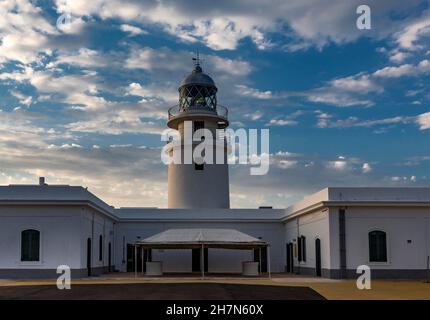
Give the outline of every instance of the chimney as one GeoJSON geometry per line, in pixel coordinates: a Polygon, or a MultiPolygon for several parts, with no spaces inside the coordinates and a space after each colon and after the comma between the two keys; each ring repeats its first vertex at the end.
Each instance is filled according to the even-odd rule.
{"type": "Polygon", "coordinates": [[[45,177],[39,177],[39,185],[42,186],[46,185],[45,181],[45,177]]]}

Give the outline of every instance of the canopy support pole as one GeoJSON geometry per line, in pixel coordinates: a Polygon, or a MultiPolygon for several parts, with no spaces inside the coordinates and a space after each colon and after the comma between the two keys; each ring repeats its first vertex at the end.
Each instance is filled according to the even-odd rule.
{"type": "Polygon", "coordinates": [[[204,244],[202,244],[201,249],[201,267],[202,275],[202,279],[204,279],[205,275],[204,269],[205,271],[204,250],[204,244]]]}
{"type": "Polygon", "coordinates": [[[268,258],[268,269],[269,279],[271,279],[271,263],[270,250],[270,246],[267,246],[268,258]]]}
{"type": "Polygon", "coordinates": [[[134,250],[135,248],[134,252],[135,250],[134,254],[135,252],[134,270],[135,268],[134,272],[135,270],[135,278],[137,278],[137,245],[135,245],[134,250]]]}
{"type": "Polygon", "coordinates": [[[259,273],[261,277],[261,247],[259,247],[259,273]]]}
{"type": "Polygon", "coordinates": [[[144,252],[143,247],[140,247],[141,251],[141,257],[142,271],[142,275],[144,275],[144,262],[145,264],[144,257],[144,252]]]}

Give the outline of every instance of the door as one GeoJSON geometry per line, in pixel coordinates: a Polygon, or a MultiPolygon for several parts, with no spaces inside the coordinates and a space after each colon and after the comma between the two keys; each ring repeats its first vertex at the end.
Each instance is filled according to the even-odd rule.
{"type": "Polygon", "coordinates": [[[288,243],[286,246],[286,272],[293,273],[294,271],[294,264],[293,253],[294,255],[293,249],[293,245],[292,243],[288,243]]]}
{"type": "Polygon", "coordinates": [[[263,247],[260,249],[255,249],[254,250],[254,262],[260,262],[261,268],[260,266],[261,270],[262,273],[267,272],[267,247],[263,247]],[[261,250],[261,262],[260,259],[260,251],[261,250]]]}
{"type": "MultiPolygon", "coordinates": [[[[136,266],[135,259],[135,246],[132,244],[127,244],[127,272],[135,272],[135,264],[136,266]]],[[[138,249],[137,254],[137,272],[142,272],[142,254],[140,249],[138,249]]]]}
{"type": "Polygon", "coordinates": [[[127,244],[127,272],[134,272],[134,265],[135,267],[134,258],[134,246],[131,244],[127,244]]]}
{"type": "Polygon", "coordinates": [[[317,238],[315,241],[315,248],[316,266],[316,276],[320,277],[321,275],[321,248],[320,239],[317,238]]]}
{"type": "Polygon", "coordinates": [[[290,255],[290,245],[288,242],[286,245],[286,272],[289,273],[291,272],[291,268],[290,255]]]}
{"type": "Polygon", "coordinates": [[[152,249],[144,249],[143,255],[144,253],[143,260],[144,258],[143,268],[143,272],[146,272],[146,262],[151,262],[152,260],[152,249]]]}
{"type": "Polygon", "coordinates": [[[91,238],[88,238],[87,241],[87,274],[89,278],[91,276],[92,262],[92,249],[91,238]]]}
{"type": "Polygon", "coordinates": [[[112,268],[111,257],[112,259],[112,254],[111,250],[112,250],[111,246],[111,242],[109,242],[108,247],[108,272],[109,272],[113,271],[111,270],[112,268]]]}
{"type": "MultiPolygon", "coordinates": [[[[192,249],[192,272],[201,272],[201,249],[199,248],[197,249],[192,249]]],[[[207,272],[208,270],[208,250],[206,247],[204,250],[204,271],[207,272]]]]}

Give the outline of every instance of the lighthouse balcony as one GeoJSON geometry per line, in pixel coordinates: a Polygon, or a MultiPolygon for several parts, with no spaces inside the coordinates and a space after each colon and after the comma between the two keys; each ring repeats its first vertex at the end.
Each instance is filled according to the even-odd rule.
{"type": "Polygon", "coordinates": [[[202,113],[209,114],[213,114],[219,117],[223,118],[227,120],[228,118],[228,109],[225,107],[221,105],[217,105],[216,108],[207,107],[198,105],[199,106],[190,106],[186,108],[182,108],[180,105],[176,105],[168,109],[168,120],[172,120],[170,119],[183,115],[192,113],[193,114],[198,114],[202,113]]]}
{"type": "Polygon", "coordinates": [[[179,105],[175,105],[168,110],[168,126],[174,129],[179,121],[192,120],[197,117],[202,118],[216,118],[219,124],[220,128],[224,128],[228,126],[228,109],[221,105],[217,105],[216,108],[212,108],[203,106],[191,106],[184,108],[179,105]]]}

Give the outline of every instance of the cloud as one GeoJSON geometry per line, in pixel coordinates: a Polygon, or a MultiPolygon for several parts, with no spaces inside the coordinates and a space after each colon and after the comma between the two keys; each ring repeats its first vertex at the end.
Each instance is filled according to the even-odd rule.
{"type": "Polygon", "coordinates": [[[241,77],[249,75],[253,69],[250,63],[246,61],[239,59],[234,59],[224,58],[214,55],[208,55],[204,58],[208,60],[208,66],[212,66],[214,71],[221,73],[227,74],[232,76],[241,77]]]}
{"type": "Polygon", "coordinates": [[[124,32],[128,33],[132,36],[136,36],[142,34],[148,34],[148,32],[138,27],[127,24],[122,24],[120,27],[120,29],[124,32]]]}
{"type": "Polygon", "coordinates": [[[362,167],[362,172],[364,173],[368,173],[372,171],[372,168],[369,163],[364,163],[362,167]]]}
{"type": "Polygon", "coordinates": [[[369,75],[365,74],[363,75],[350,76],[346,77],[337,79],[330,81],[330,85],[334,88],[344,91],[347,91],[365,94],[371,92],[381,92],[382,88],[371,79],[369,75]]]}
{"type": "Polygon", "coordinates": [[[125,63],[125,67],[131,69],[143,69],[148,71],[163,70],[175,70],[173,71],[181,70],[186,71],[187,69],[186,65],[184,65],[183,60],[173,56],[170,50],[166,48],[157,49],[146,47],[144,48],[133,49],[130,54],[125,63]]]}
{"type": "Polygon", "coordinates": [[[360,119],[356,117],[349,117],[345,119],[332,120],[333,116],[329,114],[317,111],[317,127],[322,128],[348,128],[357,127],[368,128],[376,126],[381,126],[401,124],[409,124],[416,123],[419,127],[420,130],[425,130],[430,129],[430,112],[425,113],[415,116],[398,116],[374,120],[370,119],[360,119]]]}
{"type": "MultiPolygon", "coordinates": [[[[369,36],[380,38],[392,34],[399,22],[393,18],[393,13],[402,12],[407,8],[406,4],[400,0],[390,1],[382,1],[372,4],[372,10],[379,15],[372,21],[378,26],[366,33],[358,31],[354,24],[357,17],[356,8],[362,3],[358,0],[348,1],[336,0],[328,7],[324,2],[312,0],[295,0],[286,2],[278,0],[263,3],[257,0],[219,1],[215,7],[211,1],[200,1],[198,7],[186,1],[169,1],[97,0],[92,1],[76,0],[72,1],[62,0],[56,0],[57,11],[63,11],[68,10],[75,15],[88,17],[97,16],[104,20],[111,19],[119,19],[127,24],[150,24],[158,26],[170,34],[185,42],[191,43],[200,42],[215,50],[234,50],[243,39],[251,39],[260,50],[270,48],[275,44],[269,36],[277,31],[285,41],[282,45],[290,49],[305,48],[312,46],[320,48],[331,42],[339,44],[354,41],[361,36],[369,36]]],[[[417,0],[411,0],[407,5],[412,6],[420,2],[417,0]]],[[[413,34],[415,29],[411,26],[409,34],[413,34]]],[[[410,36],[405,34],[402,39],[410,36]]]]}
{"type": "Polygon", "coordinates": [[[370,106],[374,105],[374,102],[368,99],[361,99],[347,93],[339,91],[332,91],[328,88],[321,88],[312,90],[305,94],[308,100],[315,103],[326,104],[332,105],[340,107],[363,106],[370,106]]]}
{"type": "Polygon", "coordinates": [[[0,62],[13,61],[18,61],[25,64],[26,63],[36,62],[41,60],[41,55],[49,55],[53,52],[48,45],[50,36],[58,34],[58,31],[42,16],[42,10],[31,1],[23,0],[13,0],[4,2],[0,6],[0,15],[2,18],[0,22],[0,36],[1,40],[0,49],[0,62]]]}
{"type": "Polygon", "coordinates": [[[48,116],[28,111],[20,110],[9,112],[1,111],[0,136],[0,156],[2,160],[2,166],[0,172],[0,183],[37,183],[37,176],[46,176],[48,183],[67,184],[87,186],[104,200],[113,205],[132,206],[165,206],[167,202],[167,180],[166,176],[167,168],[160,162],[160,148],[143,148],[139,146],[125,146],[119,147],[114,145],[106,147],[86,147],[86,138],[79,142],[60,126],[56,128],[44,128],[37,123],[46,123],[48,116]]]}
{"type": "Polygon", "coordinates": [[[272,92],[268,90],[266,91],[261,91],[257,89],[248,87],[249,86],[243,85],[236,85],[237,90],[238,88],[238,93],[241,95],[258,99],[270,99],[273,97],[272,92]]]}
{"type": "Polygon", "coordinates": [[[165,124],[161,122],[156,122],[144,119],[139,117],[139,112],[134,110],[129,111],[123,110],[120,112],[106,112],[96,115],[92,118],[85,120],[70,123],[64,126],[73,132],[77,132],[96,133],[114,135],[120,135],[125,133],[138,134],[160,134],[165,128],[165,124]]]}
{"type": "Polygon", "coordinates": [[[406,117],[398,116],[389,118],[374,120],[363,120],[356,117],[348,117],[347,119],[335,120],[329,120],[334,117],[325,113],[322,113],[317,115],[318,120],[317,127],[322,128],[341,128],[362,127],[366,128],[381,125],[397,124],[402,123],[404,124],[414,122],[416,117],[410,116],[412,117],[406,117]]]}
{"type": "MultiPolygon", "coordinates": [[[[100,79],[91,74],[77,75],[70,75],[56,76],[50,71],[39,71],[32,73],[29,77],[29,83],[37,89],[41,93],[58,94],[57,100],[75,106],[90,109],[100,109],[112,104],[103,97],[98,96],[100,85],[99,83],[100,79]]],[[[53,98],[50,100],[53,101],[57,99],[53,98]]]]}
{"type": "Polygon", "coordinates": [[[264,114],[262,111],[258,110],[255,111],[251,113],[248,113],[244,114],[244,117],[253,121],[256,121],[262,118],[264,114]]]}
{"type": "MultiPolygon", "coordinates": [[[[144,147],[130,143],[111,143],[108,147],[92,146],[86,147],[86,138],[79,142],[59,131],[52,129],[48,130],[35,125],[41,115],[20,111],[3,113],[0,128],[0,156],[2,160],[1,183],[35,183],[38,176],[47,176],[47,183],[56,183],[88,186],[90,190],[109,203],[118,206],[156,206],[165,207],[167,202],[167,168],[160,162],[160,149],[144,147]]],[[[314,154],[301,154],[285,151],[279,151],[271,155],[271,163],[269,174],[263,178],[250,176],[248,166],[232,166],[231,173],[232,207],[257,207],[261,205],[273,205],[277,207],[284,207],[303,196],[326,186],[338,186],[345,185],[345,181],[352,185],[378,185],[385,178],[376,169],[371,172],[364,172],[368,161],[345,155],[333,159],[314,154]]],[[[390,182],[395,185],[408,183],[402,180],[390,182]]]]}
{"type": "Polygon", "coordinates": [[[400,66],[388,67],[378,70],[373,73],[373,76],[377,77],[386,78],[398,78],[404,76],[416,76],[430,71],[430,60],[425,59],[421,61],[416,65],[408,64],[404,64],[400,66]]]}
{"type": "MultiPolygon", "coordinates": [[[[130,53],[125,64],[126,68],[133,69],[143,69],[153,73],[163,71],[171,72],[172,71],[184,73],[189,73],[191,70],[191,64],[185,62],[190,61],[194,54],[194,53],[186,51],[174,51],[168,48],[161,48],[155,49],[148,47],[142,48],[133,48],[130,53]]],[[[214,55],[205,55],[203,63],[203,67],[205,72],[210,74],[212,72],[217,73],[217,78],[227,75],[238,77],[242,77],[248,75],[252,69],[251,65],[246,61],[238,59],[232,59],[224,58],[214,55]]]]}
{"type": "Polygon", "coordinates": [[[345,155],[334,157],[305,153],[298,154],[293,152],[281,151],[270,155],[271,162],[268,175],[262,177],[250,176],[248,166],[235,165],[230,167],[231,179],[231,199],[233,207],[256,207],[260,205],[271,205],[277,207],[284,207],[310,194],[328,186],[377,186],[384,185],[388,186],[407,185],[412,181],[391,181],[394,163],[384,162],[384,166],[377,166],[373,167],[369,161],[350,155],[345,155]],[[245,199],[239,195],[246,195],[245,199]],[[264,189],[265,193],[260,192],[264,189]]]}
{"type": "Polygon", "coordinates": [[[112,60],[107,58],[95,50],[93,50],[86,48],[80,48],[77,53],[70,53],[70,51],[62,52],[59,53],[57,58],[52,62],[47,65],[48,68],[62,64],[67,64],[86,68],[93,67],[105,67],[112,64],[112,60]]]}
{"type": "MultiPolygon", "coordinates": [[[[164,103],[168,105],[172,105],[178,102],[178,94],[176,89],[173,85],[171,86],[163,87],[156,83],[151,84],[144,86],[138,83],[130,83],[125,92],[129,95],[137,96],[142,98],[141,103],[147,102],[164,103]]],[[[164,112],[162,116],[159,112],[157,117],[164,117],[164,112]]],[[[161,108],[161,104],[159,107],[161,108]]]]}
{"type": "Polygon", "coordinates": [[[327,82],[327,84],[319,88],[313,89],[302,94],[311,102],[326,104],[342,107],[360,106],[364,106],[368,107],[374,105],[373,101],[362,97],[369,93],[375,92],[379,93],[383,91],[382,87],[373,80],[370,75],[361,73],[356,75],[334,79],[327,82]]]}
{"type": "Polygon", "coordinates": [[[416,50],[420,48],[420,45],[417,44],[418,40],[422,37],[430,35],[430,11],[427,11],[423,16],[411,22],[399,32],[395,34],[396,41],[400,47],[409,50],[416,50]]]}
{"type": "Polygon", "coordinates": [[[15,145],[14,151],[9,147],[5,147],[1,142],[0,155],[2,159],[2,173],[7,172],[7,175],[0,175],[0,183],[36,183],[38,176],[45,176],[49,184],[66,184],[88,186],[89,190],[95,193],[110,204],[117,206],[156,206],[165,207],[167,202],[166,168],[159,160],[160,150],[131,147],[84,148],[76,145],[63,145],[37,148],[15,145]]]}
{"type": "Polygon", "coordinates": [[[330,126],[330,120],[332,117],[333,116],[327,113],[322,112],[318,110],[318,111],[315,112],[317,115],[318,120],[317,127],[321,128],[325,128],[330,126]]]}
{"type": "Polygon", "coordinates": [[[271,119],[267,125],[282,126],[293,126],[298,124],[299,123],[295,120],[289,119],[271,119]]]}
{"type": "Polygon", "coordinates": [[[343,156],[339,156],[337,160],[333,161],[331,161],[327,162],[327,167],[330,168],[341,171],[345,170],[347,168],[347,164],[348,164],[346,160],[343,156]]]}
{"type": "MultiPolygon", "coordinates": [[[[415,18],[396,19],[386,18],[417,2],[408,3],[380,1],[372,6],[373,12],[379,12],[372,32],[355,31],[355,2],[336,1],[331,6],[311,0],[263,3],[259,1],[220,1],[215,8],[211,2],[204,0],[197,6],[190,2],[149,1],[59,0],[55,2],[59,13],[69,5],[74,18],[70,30],[57,30],[54,18],[43,2],[16,0],[2,3],[0,27],[0,63],[2,67],[0,77],[13,97],[5,97],[6,102],[18,100],[22,108],[12,112],[2,111],[0,154],[5,161],[0,176],[2,182],[32,182],[39,175],[47,175],[48,182],[87,185],[106,200],[116,205],[149,205],[166,206],[166,168],[159,165],[159,151],[135,144],[146,134],[156,135],[164,128],[167,108],[178,101],[177,90],[178,82],[192,70],[191,51],[141,46],[133,36],[163,30],[169,33],[163,44],[173,37],[187,43],[203,44],[218,51],[209,51],[203,58],[203,68],[208,74],[213,75],[219,89],[219,101],[228,105],[238,125],[247,126],[246,120],[255,120],[258,125],[291,126],[298,124],[297,116],[285,114],[291,96],[302,97],[307,101],[337,106],[372,106],[389,81],[408,76],[423,76],[429,68],[427,59],[416,60],[415,53],[424,52],[425,28],[415,28],[416,38],[409,47],[388,48],[385,54],[393,64],[374,72],[369,71],[328,80],[317,88],[299,92],[283,92],[252,82],[255,69],[259,62],[245,52],[243,58],[224,51],[237,49],[244,41],[252,41],[258,49],[265,50],[277,47],[289,50],[302,50],[313,47],[320,49],[330,43],[341,45],[364,36],[379,39],[392,35],[394,31],[417,22],[415,18]],[[113,32],[116,43],[108,44],[93,40],[95,34],[83,32],[83,25],[98,32],[113,32]],[[109,51],[110,44],[119,48],[109,51]]],[[[234,206],[286,205],[295,199],[327,185],[365,185],[407,183],[424,181],[416,172],[402,174],[399,182],[393,182],[388,178],[398,174],[391,166],[389,174],[380,172],[385,166],[349,155],[338,157],[281,152],[274,154],[268,177],[256,179],[249,176],[249,168],[232,168],[232,202],[234,206]]],[[[339,119],[328,111],[316,113],[319,128],[330,128],[393,126],[399,124],[414,124],[422,130],[430,129],[429,115],[425,113],[417,116],[386,116],[381,119],[362,119],[358,116],[339,119]]]]}
{"type": "Polygon", "coordinates": [[[33,97],[31,96],[27,96],[19,92],[15,91],[11,91],[11,94],[18,99],[20,104],[27,106],[27,107],[31,105],[33,101],[33,97]]]}
{"type": "Polygon", "coordinates": [[[420,130],[425,130],[430,129],[430,112],[429,112],[422,114],[417,117],[416,121],[418,124],[420,128],[420,130]]]}
{"type": "Polygon", "coordinates": [[[389,57],[390,62],[399,63],[403,62],[406,59],[412,55],[410,53],[396,50],[392,52],[391,53],[389,57]]]}
{"type": "Polygon", "coordinates": [[[355,75],[334,79],[329,81],[323,86],[303,92],[295,93],[290,93],[290,95],[304,96],[310,102],[333,105],[339,107],[362,106],[368,107],[373,106],[375,102],[365,97],[371,93],[380,93],[384,92],[384,81],[391,79],[396,79],[407,76],[418,76],[426,74],[430,71],[430,61],[426,58],[415,64],[405,64],[398,66],[388,66],[377,70],[372,73],[368,73],[362,72],[355,75]]]}
{"type": "Polygon", "coordinates": [[[378,77],[393,78],[401,77],[402,76],[409,75],[414,71],[413,66],[409,64],[405,64],[397,67],[386,67],[382,69],[378,70],[374,72],[374,76],[378,77]]]}

